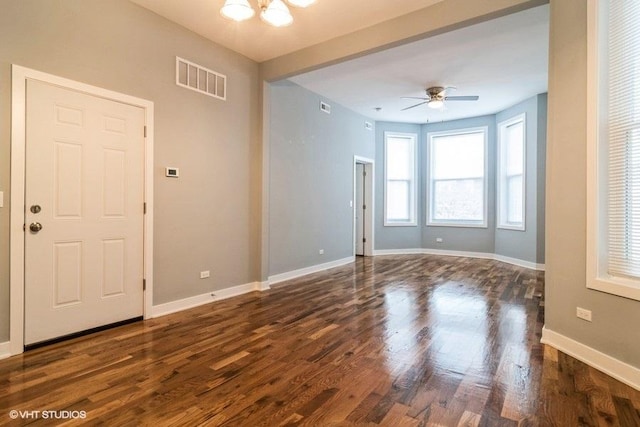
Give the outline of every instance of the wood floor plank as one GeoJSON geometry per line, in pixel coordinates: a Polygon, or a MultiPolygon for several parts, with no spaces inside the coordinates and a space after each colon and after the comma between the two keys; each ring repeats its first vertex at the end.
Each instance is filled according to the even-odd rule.
{"type": "Polygon", "coordinates": [[[284,282],[263,293],[252,293],[151,320],[131,324],[48,346],[0,361],[0,425],[49,425],[45,419],[9,419],[9,411],[75,410],[87,412],[85,420],[58,420],[57,425],[172,426],[409,426],[640,426],[640,393],[550,347],[538,343],[544,320],[544,273],[489,260],[422,255],[357,258],[356,263],[284,282]]]}

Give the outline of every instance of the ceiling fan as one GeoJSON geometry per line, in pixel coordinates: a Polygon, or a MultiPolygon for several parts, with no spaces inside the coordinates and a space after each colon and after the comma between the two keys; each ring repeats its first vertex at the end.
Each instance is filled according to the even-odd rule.
{"type": "Polygon", "coordinates": [[[403,99],[419,99],[423,101],[400,110],[403,111],[417,107],[426,104],[431,108],[436,109],[441,108],[444,104],[445,101],[477,101],[480,96],[447,96],[446,92],[450,89],[457,89],[454,87],[444,87],[438,86],[434,87],[426,88],[426,97],[403,97],[403,99]]]}

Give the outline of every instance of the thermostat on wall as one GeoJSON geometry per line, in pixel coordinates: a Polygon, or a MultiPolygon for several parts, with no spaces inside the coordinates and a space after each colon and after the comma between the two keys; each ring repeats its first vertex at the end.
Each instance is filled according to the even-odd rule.
{"type": "Polygon", "coordinates": [[[175,177],[175,178],[179,177],[179,168],[171,167],[166,167],[165,172],[165,176],[168,177],[175,177]]]}

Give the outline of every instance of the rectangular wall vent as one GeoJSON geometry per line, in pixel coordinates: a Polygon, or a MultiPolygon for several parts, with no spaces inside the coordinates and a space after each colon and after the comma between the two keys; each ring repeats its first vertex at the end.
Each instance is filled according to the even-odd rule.
{"type": "Polygon", "coordinates": [[[219,99],[226,100],[226,87],[227,77],[224,75],[211,70],[176,56],[176,85],[199,92],[219,99]]]}
{"type": "Polygon", "coordinates": [[[365,121],[365,129],[370,130],[374,129],[373,128],[373,126],[371,122],[365,121]]]}
{"type": "Polygon", "coordinates": [[[330,105],[326,103],[321,101],[320,104],[320,110],[328,114],[331,114],[331,107],[330,105]]]}

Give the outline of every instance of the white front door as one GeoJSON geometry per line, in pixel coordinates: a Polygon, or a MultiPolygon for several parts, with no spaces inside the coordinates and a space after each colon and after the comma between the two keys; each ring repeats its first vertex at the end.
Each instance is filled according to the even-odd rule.
{"type": "Polygon", "coordinates": [[[145,111],[141,108],[28,79],[26,103],[25,260],[25,344],[31,344],[104,325],[141,316],[143,312],[144,134],[145,111]]]}

